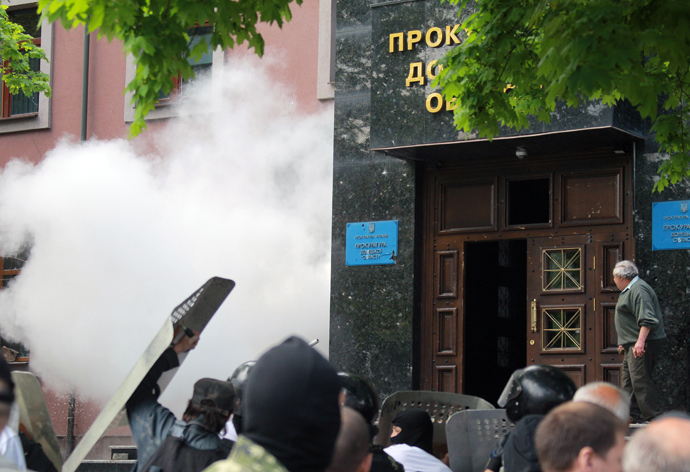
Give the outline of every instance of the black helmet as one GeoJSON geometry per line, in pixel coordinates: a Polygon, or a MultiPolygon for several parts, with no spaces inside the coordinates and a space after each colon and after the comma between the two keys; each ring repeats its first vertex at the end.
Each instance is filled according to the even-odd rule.
{"type": "Polygon", "coordinates": [[[567,401],[571,400],[576,390],[576,386],[570,377],[559,368],[549,365],[534,365],[525,368],[516,370],[511,376],[498,401],[499,406],[506,409],[506,413],[509,419],[515,423],[528,414],[545,414],[555,407],[567,401]]]}
{"type": "Polygon", "coordinates": [[[342,388],[345,393],[345,401],[344,405],[353,409],[360,413],[368,424],[373,425],[378,413],[379,405],[379,401],[377,396],[373,389],[364,379],[357,375],[344,372],[339,372],[338,374],[342,383],[342,388]]]}
{"type": "Polygon", "coordinates": [[[235,400],[232,421],[236,431],[239,435],[243,430],[243,418],[242,405],[243,391],[250,373],[257,361],[249,361],[239,365],[228,379],[228,381],[233,387],[235,391],[235,400]]]}

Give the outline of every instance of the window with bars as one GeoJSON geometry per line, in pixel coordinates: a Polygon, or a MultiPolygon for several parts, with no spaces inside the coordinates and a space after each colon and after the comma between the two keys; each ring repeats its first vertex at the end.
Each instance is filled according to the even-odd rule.
{"type": "Polygon", "coordinates": [[[582,248],[559,248],[543,250],[542,255],[542,291],[581,291],[583,279],[582,268],[582,248]]]}
{"type": "Polygon", "coordinates": [[[565,350],[582,350],[582,310],[579,308],[552,308],[552,309],[542,309],[542,351],[565,350]]]}

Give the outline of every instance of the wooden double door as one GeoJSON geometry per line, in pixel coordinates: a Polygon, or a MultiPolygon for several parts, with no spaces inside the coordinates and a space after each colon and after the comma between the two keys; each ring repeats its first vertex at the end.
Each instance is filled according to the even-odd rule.
{"type": "Polygon", "coordinates": [[[597,379],[619,384],[621,358],[617,353],[614,310],[618,295],[611,273],[616,261],[633,258],[634,248],[631,232],[630,164],[628,159],[583,159],[571,167],[563,162],[547,162],[523,174],[508,161],[497,170],[474,171],[470,179],[465,168],[428,171],[426,176],[421,331],[421,387],[428,390],[457,392],[476,395],[495,403],[509,376],[516,369],[535,364],[552,364],[564,369],[578,386],[597,379]]]}

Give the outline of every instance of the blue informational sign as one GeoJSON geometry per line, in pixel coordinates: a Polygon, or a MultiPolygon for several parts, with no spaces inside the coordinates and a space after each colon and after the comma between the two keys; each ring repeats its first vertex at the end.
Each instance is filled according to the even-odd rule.
{"type": "Polygon", "coordinates": [[[690,220],[689,205],[690,201],[679,201],[657,202],[652,204],[652,250],[669,250],[690,249],[690,220]]]}
{"type": "Polygon", "coordinates": [[[371,265],[381,265],[396,264],[395,260],[398,254],[398,220],[383,221],[352,223],[348,223],[346,231],[346,266],[371,265]]]}

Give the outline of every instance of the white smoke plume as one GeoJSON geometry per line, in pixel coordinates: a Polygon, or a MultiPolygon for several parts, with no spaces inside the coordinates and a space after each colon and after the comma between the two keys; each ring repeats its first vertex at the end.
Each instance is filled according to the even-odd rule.
{"type": "Polygon", "coordinates": [[[0,325],[3,336],[25,343],[31,350],[31,369],[53,388],[64,391],[71,384],[79,395],[105,401],[111,396],[175,307],[213,275],[235,280],[236,287],[202,334],[198,348],[190,354],[161,401],[180,413],[195,381],[202,377],[227,378],[240,363],[257,358],[262,351],[294,333],[309,341],[319,337],[321,353],[327,353],[328,335],[333,120],[332,109],[312,115],[300,114],[294,107],[290,91],[271,80],[256,59],[235,59],[225,67],[223,79],[210,86],[202,80],[197,82],[193,108],[206,111],[172,121],[153,135],[155,154],[142,155],[136,140],[90,141],[86,143],[60,142],[37,166],[18,159],[11,161],[0,174],[0,253],[10,256],[28,245],[31,254],[20,275],[0,295],[0,325]]]}

